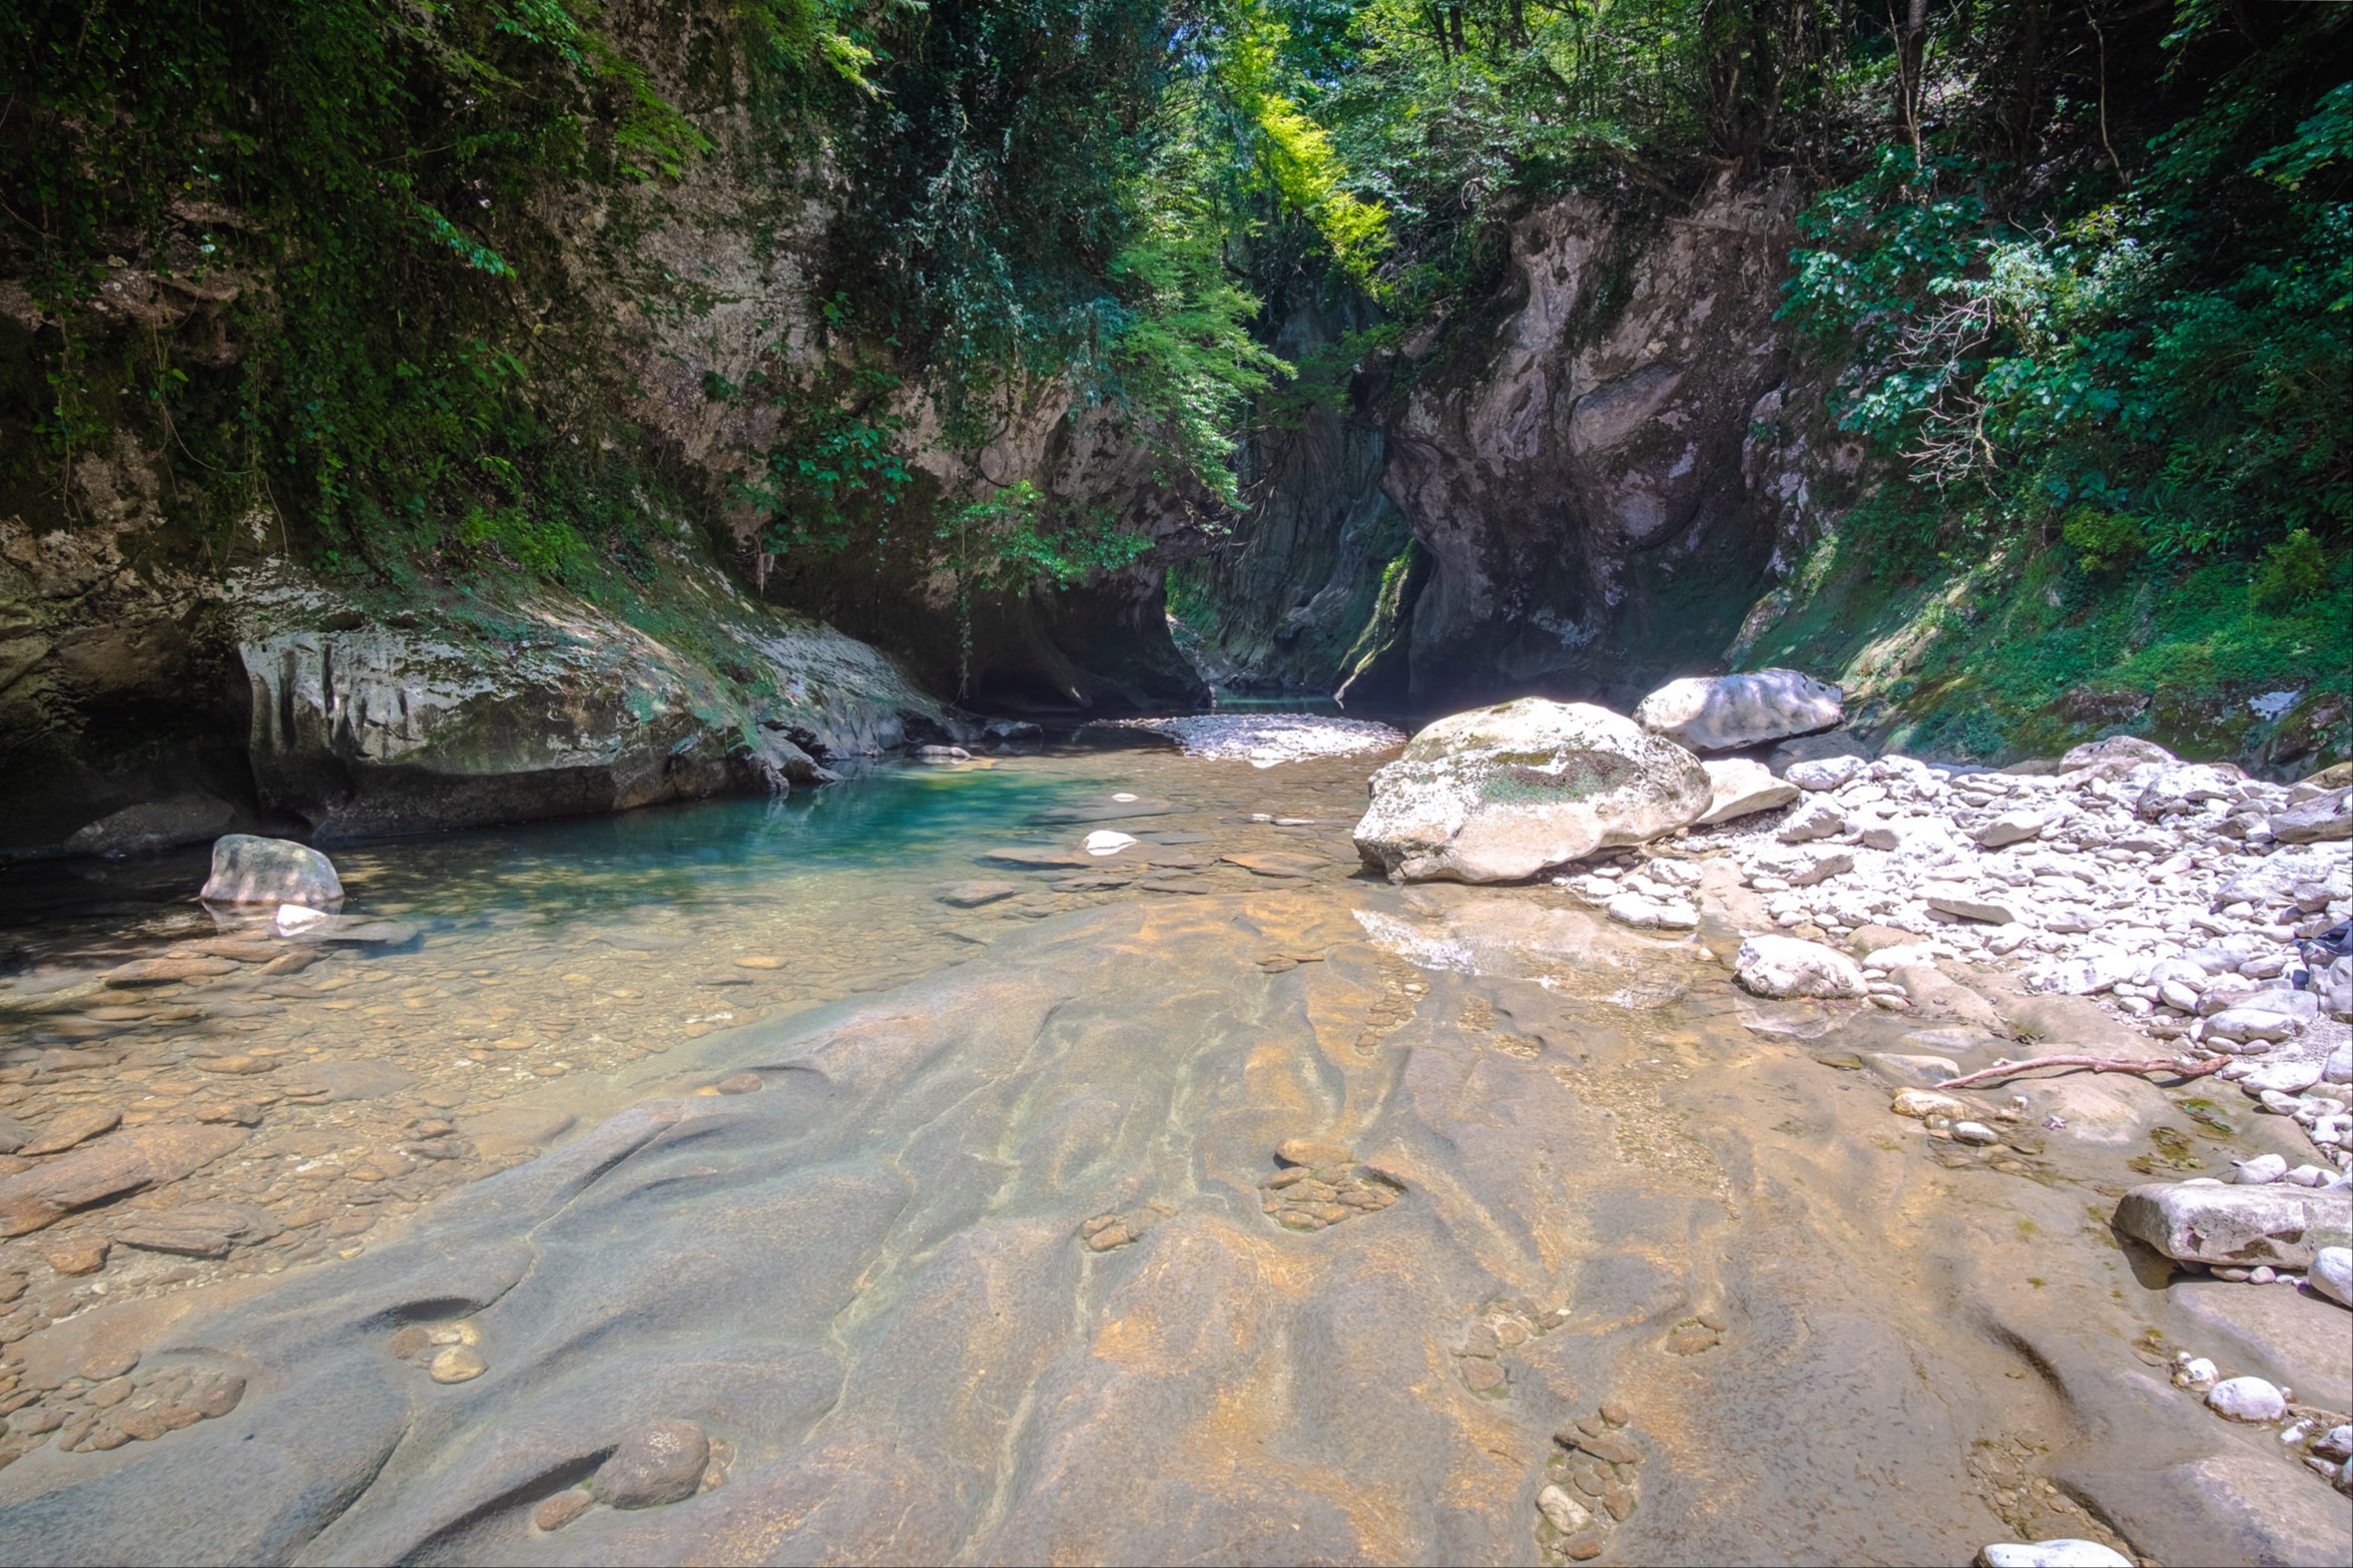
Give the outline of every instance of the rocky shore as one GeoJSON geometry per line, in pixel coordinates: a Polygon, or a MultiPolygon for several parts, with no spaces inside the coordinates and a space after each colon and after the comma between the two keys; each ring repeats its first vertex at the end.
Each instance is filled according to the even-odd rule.
{"type": "Polygon", "coordinates": [[[2103,742],[2068,754],[2051,773],[1977,773],[1896,757],[1798,762],[1784,776],[1801,792],[1796,802],[1697,831],[1682,842],[1689,860],[1603,865],[1565,875],[1561,883],[1629,924],[1696,927],[1690,865],[1724,862],[1760,900],[1772,927],[1814,942],[1835,941],[1854,955],[1831,991],[1906,1010],[1941,961],[1986,965],[2017,974],[2029,991],[2088,997],[2113,1017],[2191,1062],[2227,1056],[2214,1076],[2237,1084],[2262,1111],[2290,1118],[2337,1171],[2353,1170],[2353,959],[2345,955],[2344,926],[2353,909],[2353,848],[2346,843],[2348,780],[2325,776],[2293,786],[2268,784],[2219,766],[2183,764],[2143,742],[2103,742]]]}
{"type": "MultiPolygon", "coordinates": [[[[1895,757],[1822,756],[1768,769],[1756,757],[1698,757],[1777,745],[1838,723],[1837,690],[1786,671],[1674,683],[1624,718],[1593,707],[1523,700],[1433,724],[1376,777],[1356,840],[1366,861],[1398,880],[1519,881],[1538,873],[1623,926],[1689,941],[1761,1001],[1923,1016],[1911,1050],[1853,1058],[1886,1085],[1890,1112],[1924,1134],[1937,1158],[2029,1175],[2056,1139],[2155,1143],[2132,1167],[2150,1177],[2201,1168],[2169,1114],[2227,1132],[2243,1115],[2271,1150],[2232,1161],[2232,1176],[2146,1182],[2119,1193],[2112,1233],[2170,1278],[2285,1288],[2312,1303],[2251,1332],[2251,1340],[2319,1341],[2327,1392],[2294,1390],[2183,1347],[2170,1355],[2170,1380],[2225,1420],[2264,1427],[2323,1480],[2353,1494],[2353,1377],[2342,1353],[2353,1285],[2353,766],[2282,785],[2121,737],[2000,772],[1895,757]],[[2244,1112],[2181,1091],[2203,1079],[2236,1086],[2244,1112]],[[2055,1068],[2139,1085],[2107,1092],[2038,1076],[2055,1068]]],[[[1984,1562],[2123,1562],[2095,1542],[2069,1555],[1989,1546],[1984,1562]]],[[[1819,1033],[1828,1025],[1759,1013],[1750,1025],[1766,1035],[1819,1033]]]]}

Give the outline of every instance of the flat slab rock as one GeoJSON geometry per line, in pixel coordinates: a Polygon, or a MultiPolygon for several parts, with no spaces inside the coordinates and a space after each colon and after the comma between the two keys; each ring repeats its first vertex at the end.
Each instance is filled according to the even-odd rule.
{"type": "Polygon", "coordinates": [[[2353,1189],[2314,1190],[2280,1184],[2253,1186],[2158,1183],[2134,1188],[2119,1202],[2114,1223],[2118,1229],[2172,1259],[2216,1265],[2301,1270],[2310,1266],[2318,1247],[2353,1245],[2353,1189]]]}
{"type": "Polygon", "coordinates": [[[248,1135],[240,1128],[209,1125],[161,1124],[117,1132],[0,1181],[0,1235],[19,1236],[47,1227],[69,1213],[185,1177],[245,1144],[248,1135]]]}

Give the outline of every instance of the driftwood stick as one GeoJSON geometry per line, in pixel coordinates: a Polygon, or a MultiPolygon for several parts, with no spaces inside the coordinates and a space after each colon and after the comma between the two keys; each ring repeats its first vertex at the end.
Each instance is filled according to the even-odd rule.
{"type": "Polygon", "coordinates": [[[2036,1069],[2052,1067],[2085,1068],[2097,1073],[2125,1073],[2150,1076],[2173,1075],[2183,1079],[2194,1079],[2215,1073],[2231,1059],[2226,1057],[2200,1062],[2129,1060],[2109,1060],[2086,1055],[2075,1054],[2045,1056],[2001,1064],[1948,1080],[1936,1086],[1940,1090],[1968,1087],[1993,1079],[2010,1077],[2036,1069]]]}

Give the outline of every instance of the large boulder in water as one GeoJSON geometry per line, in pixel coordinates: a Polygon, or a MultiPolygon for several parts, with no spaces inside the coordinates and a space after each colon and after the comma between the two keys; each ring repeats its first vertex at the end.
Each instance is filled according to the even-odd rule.
{"type": "Polygon", "coordinates": [[[224,904],[294,904],[315,909],[333,909],[339,905],[344,893],[332,862],[321,852],[295,841],[242,834],[226,834],[214,842],[211,874],[200,895],[204,902],[224,904]]]}
{"type": "Polygon", "coordinates": [[[1602,849],[1640,843],[1693,823],[1712,805],[1709,777],[1692,754],[1599,707],[1530,698],[1449,717],[1420,732],[1399,761],[1373,774],[1372,804],[1353,835],[1366,862],[1404,880],[1449,879],[1476,882],[1514,881],[1602,849]]]}
{"type": "Polygon", "coordinates": [[[1770,669],[1750,674],[1679,679],[1647,696],[1632,716],[1642,728],[1696,752],[1732,751],[1832,728],[1843,721],[1843,693],[1839,687],[1787,669],[1770,669]]]}

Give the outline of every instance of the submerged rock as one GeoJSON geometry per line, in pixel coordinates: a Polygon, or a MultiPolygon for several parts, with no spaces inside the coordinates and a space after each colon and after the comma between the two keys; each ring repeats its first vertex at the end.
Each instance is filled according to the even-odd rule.
{"type": "Polygon", "coordinates": [[[1601,708],[1531,698],[1442,719],[1416,737],[1401,760],[1374,773],[1371,806],[1354,831],[1365,861],[1403,880],[1514,881],[1605,848],[1640,843],[1696,822],[1713,801],[1708,776],[1692,754],[1601,708]]]}
{"type": "Polygon", "coordinates": [[[69,853],[117,856],[150,852],[205,841],[224,831],[236,817],[232,805],[212,795],[193,795],[169,800],[148,802],[126,807],[85,825],[68,837],[64,846],[69,853]]]}
{"type": "Polygon", "coordinates": [[[590,1485],[593,1497],[615,1508],[642,1508],[677,1501],[694,1494],[710,1461],[710,1443],[701,1425],[683,1420],[655,1420],[630,1433],[596,1472],[590,1485]]]}
{"type": "Polygon", "coordinates": [[[1839,687],[1784,668],[1746,674],[1676,680],[1645,698],[1633,714],[1635,724],[1697,752],[1731,751],[1832,728],[1843,721],[1843,695],[1839,687]]]}
{"type": "Polygon", "coordinates": [[[339,905],[344,893],[332,862],[316,849],[290,840],[229,833],[214,843],[211,874],[199,896],[207,903],[242,904],[291,904],[329,911],[339,905]]]}
{"type": "Polygon", "coordinates": [[[143,1127],[113,1134],[27,1171],[0,1180],[0,1236],[20,1236],[49,1226],[70,1212],[182,1178],[246,1143],[247,1133],[236,1127],[167,1124],[143,1127]]]}

